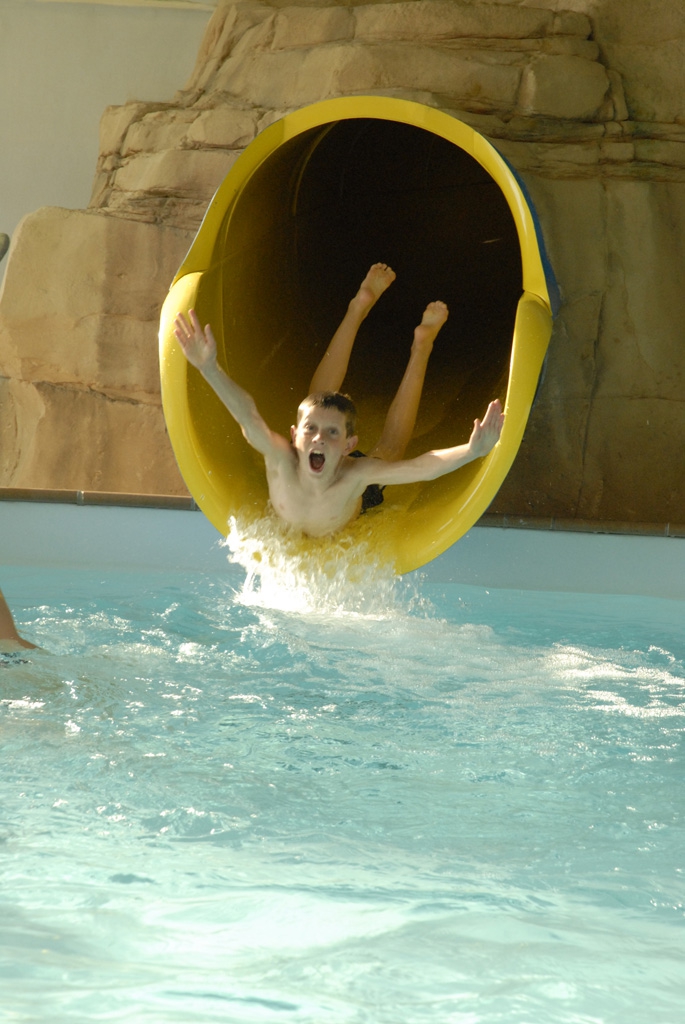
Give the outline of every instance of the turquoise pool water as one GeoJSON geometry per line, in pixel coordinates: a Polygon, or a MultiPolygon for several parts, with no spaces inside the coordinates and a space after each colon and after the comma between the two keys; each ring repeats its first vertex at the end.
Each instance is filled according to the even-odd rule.
{"type": "Polygon", "coordinates": [[[305,594],[314,612],[287,611],[288,599],[241,595],[243,570],[229,565],[224,575],[4,569],[1,582],[25,634],[46,649],[0,668],[2,1019],[14,1022],[249,1022],[295,1024],[597,1024],[680,1024],[685,986],[685,832],[684,828],[685,626],[681,601],[487,590],[454,584],[409,586],[377,580],[345,592],[305,594]]]}

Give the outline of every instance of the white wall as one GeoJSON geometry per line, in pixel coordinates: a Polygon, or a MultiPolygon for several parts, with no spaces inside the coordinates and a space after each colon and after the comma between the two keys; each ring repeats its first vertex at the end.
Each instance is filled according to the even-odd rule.
{"type": "MultiPolygon", "coordinates": [[[[194,65],[196,53],[216,0],[198,3],[191,0],[5,0],[0,0],[0,231],[11,235],[22,216],[44,205],[81,209],[89,203],[97,156],[100,117],[107,106],[134,100],[168,101],[185,83],[194,65]]],[[[0,277],[7,263],[7,257],[0,266],[0,277]]]]}
{"type": "MultiPolygon", "coordinates": [[[[420,578],[436,584],[457,582],[478,587],[653,596],[685,601],[685,538],[605,535],[569,532],[475,527],[445,553],[419,570],[420,578]]],[[[66,566],[73,570],[83,568],[155,569],[226,573],[226,550],[219,545],[220,536],[201,512],[72,504],[4,501],[0,503],[0,566],[66,566]]]]}

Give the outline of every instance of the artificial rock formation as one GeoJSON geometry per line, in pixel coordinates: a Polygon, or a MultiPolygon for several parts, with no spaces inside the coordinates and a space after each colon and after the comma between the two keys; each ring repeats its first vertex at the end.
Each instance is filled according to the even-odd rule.
{"type": "Polygon", "coordinates": [[[192,78],[170,103],[132,103],[105,111],[93,198],[88,211],[42,210],[25,220],[12,248],[0,313],[0,485],[184,493],[166,438],[159,401],[156,337],[158,308],[212,195],[237,157],[259,130],[289,110],[329,97],[372,92],[414,99],[452,112],[490,138],[523,176],[540,217],[563,299],[542,384],[519,456],[493,508],[511,514],[662,523],[684,521],[685,481],[682,466],[684,350],[680,333],[685,314],[681,264],[685,235],[685,118],[678,99],[685,93],[685,9],[669,0],[557,0],[478,2],[407,0],[395,3],[221,3],[210,21],[192,78]]]}

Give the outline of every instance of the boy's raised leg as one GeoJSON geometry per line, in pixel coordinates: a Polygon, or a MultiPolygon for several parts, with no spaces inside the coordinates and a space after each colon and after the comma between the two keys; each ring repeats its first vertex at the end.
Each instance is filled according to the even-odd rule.
{"type": "Polygon", "coordinates": [[[349,360],[359,327],[378,299],[395,279],[395,272],[384,263],[376,263],[370,268],[357,293],[350,303],[347,312],[331,341],[315,372],[310,384],[309,393],[324,391],[339,391],[346,375],[349,360]]]}
{"type": "Polygon", "coordinates": [[[403,458],[414,429],[423,387],[427,366],[435,338],[448,317],[448,309],[444,302],[438,301],[429,304],[424,312],[421,322],[415,329],[410,356],[403,378],[386,417],[382,434],[380,439],[368,455],[390,461],[398,461],[403,458]]]}

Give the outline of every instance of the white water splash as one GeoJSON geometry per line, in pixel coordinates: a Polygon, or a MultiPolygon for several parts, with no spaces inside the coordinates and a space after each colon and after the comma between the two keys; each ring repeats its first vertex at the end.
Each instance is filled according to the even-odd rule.
{"type": "Polygon", "coordinates": [[[419,594],[415,584],[397,576],[392,566],[379,560],[367,542],[350,533],[303,542],[301,535],[293,531],[274,516],[248,522],[231,517],[224,545],[228,548],[230,561],[243,567],[247,576],[238,598],[242,604],[302,614],[341,615],[386,618],[428,609],[428,601],[419,594]]]}

